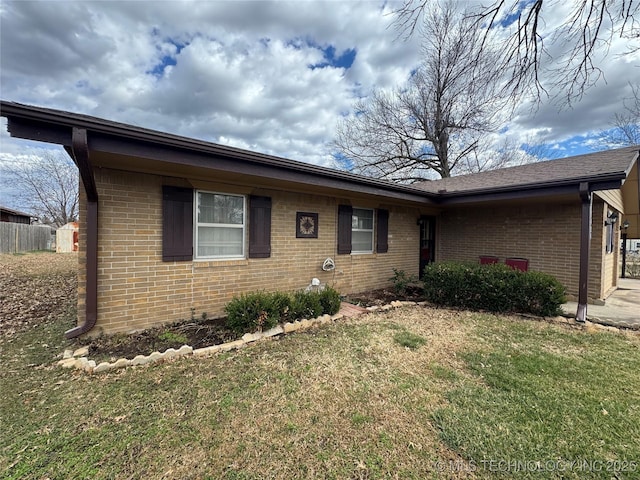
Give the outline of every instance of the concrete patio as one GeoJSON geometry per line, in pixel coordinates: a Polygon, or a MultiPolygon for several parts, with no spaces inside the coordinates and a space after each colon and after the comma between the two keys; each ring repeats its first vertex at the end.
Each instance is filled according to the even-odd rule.
{"type": "MultiPolygon", "coordinates": [[[[587,310],[587,320],[597,323],[619,327],[640,329],[640,279],[618,278],[618,289],[610,296],[606,300],[603,306],[589,304],[587,310]]],[[[563,311],[568,315],[575,316],[577,309],[577,302],[568,302],[562,306],[563,311]]]]}

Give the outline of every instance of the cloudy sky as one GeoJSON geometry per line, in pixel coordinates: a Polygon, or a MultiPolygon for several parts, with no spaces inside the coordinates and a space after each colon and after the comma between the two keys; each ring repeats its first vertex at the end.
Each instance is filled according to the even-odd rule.
{"type": "MultiPolygon", "coordinates": [[[[372,88],[390,88],[403,82],[420,61],[419,37],[401,40],[392,26],[396,4],[379,1],[277,1],[51,1],[41,2],[0,0],[0,97],[7,100],[87,114],[149,128],[319,164],[332,166],[331,144],[338,119],[351,111],[355,99],[368,95],[372,88]]],[[[544,142],[553,146],[556,157],[579,153],[592,146],[594,133],[607,128],[614,114],[621,110],[623,99],[631,94],[628,84],[639,76],[640,56],[619,56],[628,45],[616,38],[600,63],[605,76],[571,109],[562,109],[551,103],[541,105],[535,113],[525,104],[504,131],[516,142],[544,142]]],[[[0,125],[0,159],[5,161],[49,147],[11,139],[6,132],[6,119],[0,125]]],[[[564,14],[562,2],[549,2],[546,6],[547,29],[564,14]]]]}

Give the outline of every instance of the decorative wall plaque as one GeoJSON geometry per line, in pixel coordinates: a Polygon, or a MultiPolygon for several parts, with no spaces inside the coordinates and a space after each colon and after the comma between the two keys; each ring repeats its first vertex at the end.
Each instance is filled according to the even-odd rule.
{"type": "Polygon", "coordinates": [[[318,238],[318,213],[300,212],[296,212],[296,238],[318,238]]]}

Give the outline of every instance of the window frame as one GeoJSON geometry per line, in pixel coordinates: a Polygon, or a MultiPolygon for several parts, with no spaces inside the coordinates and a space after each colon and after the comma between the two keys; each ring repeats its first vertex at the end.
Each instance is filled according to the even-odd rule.
{"type": "Polygon", "coordinates": [[[372,254],[375,252],[376,244],[376,239],[375,235],[376,229],[376,210],[372,208],[365,208],[353,206],[352,209],[352,225],[351,223],[352,241],[351,240],[352,247],[351,254],[354,255],[368,254],[372,254]],[[353,228],[353,218],[355,215],[356,210],[363,210],[371,212],[371,217],[372,225],[371,229],[363,229],[353,228]],[[370,232],[371,236],[371,250],[355,250],[353,246],[353,232],[370,232]]]}
{"type": "Polygon", "coordinates": [[[211,261],[222,260],[245,259],[247,254],[246,247],[247,215],[247,195],[235,194],[225,192],[213,191],[198,189],[194,189],[194,198],[193,219],[194,231],[193,236],[194,240],[193,259],[196,260],[211,261]],[[220,195],[230,197],[237,197],[242,198],[242,203],[243,212],[241,224],[202,223],[198,221],[199,199],[199,194],[220,195]],[[237,228],[242,230],[242,249],[240,255],[223,255],[201,256],[198,254],[199,240],[199,227],[237,228]]]}

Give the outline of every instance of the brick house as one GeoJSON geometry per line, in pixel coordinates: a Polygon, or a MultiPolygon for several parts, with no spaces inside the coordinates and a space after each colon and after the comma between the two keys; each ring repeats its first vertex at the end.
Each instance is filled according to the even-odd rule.
{"type": "Polygon", "coordinates": [[[191,312],[221,315],[224,305],[237,293],[259,290],[295,290],[307,286],[314,277],[346,294],[387,286],[394,267],[416,275],[426,263],[436,260],[477,260],[480,255],[528,258],[529,268],[554,274],[581,303],[576,317],[585,318],[587,299],[604,299],[616,286],[620,221],[623,214],[631,223],[629,238],[638,237],[638,147],[634,147],[407,186],[307,164],[72,113],[6,102],[0,103],[11,136],[62,145],[78,165],[81,179],[79,253],[78,326],[66,333],[68,337],[128,331],[191,317],[191,312]]]}

